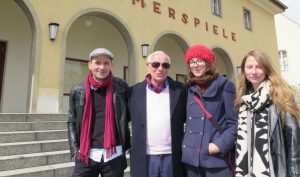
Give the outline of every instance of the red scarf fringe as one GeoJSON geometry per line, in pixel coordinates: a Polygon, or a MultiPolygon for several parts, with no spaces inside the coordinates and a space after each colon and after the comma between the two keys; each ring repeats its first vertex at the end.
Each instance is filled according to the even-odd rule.
{"type": "Polygon", "coordinates": [[[95,81],[91,72],[90,72],[86,79],[85,88],[86,97],[83,117],[82,122],[82,126],[80,140],[80,153],[77,158],[79,160],[87,164],[89,163],[89,159],[91,142],[91,135],[92,113],[92,108],[91,87],[97,89],[103,87],[107,87],[106,92],[106,102],[105,119],[104,142],[104,149],[106,149],[108,157],[110,157],[117,152],[115,147],[116,145],[115,132],[115,123],[113,107],[113,95],[112,97],[113,91],[113,77],[111,71],[108,77],[101,82],[95,81]]]}

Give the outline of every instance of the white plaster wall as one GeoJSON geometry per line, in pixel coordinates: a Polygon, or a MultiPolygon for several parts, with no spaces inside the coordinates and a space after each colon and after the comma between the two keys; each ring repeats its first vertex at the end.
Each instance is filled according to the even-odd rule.
{"type": "MultiPolygon", "coordinates": [[[[287,51],[288,63],[288,70],[286,71],[281,71],[281,73],[284,79],[291,85],[295,85],[300,84],[300,76],[299,78],[300,72],[299,73],[300,65],[300,25],[281,14],[277,14],[279,15],[275,15],[276,34],[277,36],[278,50],[285,50],[287,51]]],[[[279,55],[278,58],[279,60],[279,55]]]]}
{"type": "Polygon", "coordinates": [[[123,66],[128,66],[128,58],[127,47],[123,38],[118,30],[108,21],[101,18],[92,16],[88,17],[84,16],[86,17],[81,17],[77,19],[71,27],[68,33],[67,44],[66,57],[68,57],[80,59],[84,59],[88,60],[90,52],[96,48],[102,47],[109,49],[114,55],[113,64],[114,62],[113,71],[114,76],[118,77],[123,78],[123,66]],[[90,27],[85,26],[85,22],[89,18],[92,22],[90,27]]]}
{"type": "Polygon", "coordinates": [[[1,0],[0,11],[0,40],[8,42],[7,43],[6,57],[5,61],[4,78],[2,96],[0,107],[0,112],[5,113],[22,113],[27,112],[27,108],[29,73],[30,56],[32,40],[32,35],[30,26],[26,16],[20,8],[14,1],[10,0],[1,0]]]}

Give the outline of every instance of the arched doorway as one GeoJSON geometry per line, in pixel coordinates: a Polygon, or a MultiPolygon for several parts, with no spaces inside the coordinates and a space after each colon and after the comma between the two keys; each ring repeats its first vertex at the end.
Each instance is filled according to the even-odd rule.
{"type": "Polygon", "coordinates": [[[96,48],[102,47],[110,50],[114,55],[113,66],[113,75],[124,79],[130,84],[135,81],[135,68],[134,66],[135,54],[133,41],[126,26],[114,15],[100,9],[90,9],[82,12],[75,16],[65,32],[66,45],[65,54],[64,68],[63,103],[63,112],[67,112],[68,108],[68,94],[70,89],[76,84],[85,80],[86,75],[88,72],[87,63],[90,52],[96,48]]]}
{"type": "Polygon", "coordinates": [[[212,50],[214,52],[216,59],[214,65],[220,72],[223,75],[227,77],[232,81],[235,83],[235,76],[234,71],[235,71],[233,66],[232,61],[228,54],[223,48],[219,47],[213,47],[212,50]]]}
{"type": "Polygon", "coordinates": [[[24,113],[31,112],[32,102],[32,94],[33,84],[36,62],[36,40],[39,29],[36,23],[36,18],[31,8],[29,3],[19,0],[14,1],[8,0],[4,0],[0,2],[0,9],[1,13],[0,20],[1,25],[0,32],[0,40],[6,43],[5,59],[2,84],[2,91],[0,103],[0,111],[3,113],[24,113]]]}
{"type": "Polygon", "coordinates": [[[183,81],[182,78],[186,75],[187,71],[186,65],[185,62],[185,52],[188,48],[188,45],[186,41],[178,34],[174,32],[164,32],[166,33],[161,33],[156,39],[153,46],[155,46],[150,50],[153,51],[159,50],[163,51],[169,55],[171,59],[171,71],[169,75],[170,76],[175,80],[183,81]]]}

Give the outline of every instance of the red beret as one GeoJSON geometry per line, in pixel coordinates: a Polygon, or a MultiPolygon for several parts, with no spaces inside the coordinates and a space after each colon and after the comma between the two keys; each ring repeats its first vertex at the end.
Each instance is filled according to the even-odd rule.
{"type": "Polygon", "coordinates": [[[188,63],[191,59],[195,58],[199,58],[205,60],[211,65],[214,63],[215,59],[214,53],[207,47],[203,45],[195,45],[191,47],[187,50],[187,51],[185,55],[186,63],[188,63]]]}

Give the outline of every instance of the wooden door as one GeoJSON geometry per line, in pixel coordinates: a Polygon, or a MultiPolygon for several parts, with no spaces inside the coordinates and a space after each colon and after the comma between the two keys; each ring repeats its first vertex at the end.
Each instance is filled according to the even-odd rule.
{"type": "Polygon", "coordinates": [[[1,99],[2,91],[3,83],[4,67],[5,63],[6,47],[6,42],[0,41],[0,101],[1,103],[1,99]]]}

